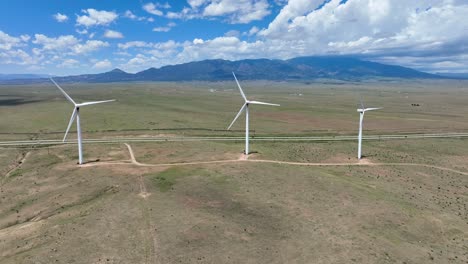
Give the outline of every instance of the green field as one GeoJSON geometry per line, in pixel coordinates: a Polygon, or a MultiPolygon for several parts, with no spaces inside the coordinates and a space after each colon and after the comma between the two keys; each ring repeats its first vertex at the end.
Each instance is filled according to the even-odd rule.
{"type": "MultiPolygon", "coordinates": [[[[360,96],[367,106],[378,106],[384,109],[370,113],[365,118],[366,133],[381,134],[387,133],[446,132],[468,131],[468,81],[416,81],[408,82],[396,81],[360,83],[281,83],[256,81],[258,82],[242,82],[246,94],[252,99],[282,104],[280,107],[256,106],[251,107],[251,128],[254,135],[311,135],[334,134],[356,134],[359,118],[356,111],[360,96]]],[[[62,85],[77,102],[91,100],[118,99],[113,103],[86,107],[81,110],[83,125],[84,137],[93,138],[121,135],[242,135],[243,117],[239,119],[232,132],[225,131],[243,103],[234,82],[226,82],[208,83],[136,83],[84,84],[62,85]]],[[[70,117],[73,107],[51,83],[32,86],[0,86],[0,139],[61,138],[70,117]]]]}
{"type": "MultiPolygon", "coordinates": [[[[366,158],[359,166],[356,159],[357,141],[314,142],[282,142],[252,141],[251,148],[255,153],[246,161],[241,159],[244,141],[220,142],[185,142],[129,143],[139,164],[130,163],[130,152],[125,144],[84,144],[86,166],[76,166],[77,154],[75,145],[42,146],[0,149],[0,263],[468,263],[468,139],[429,139],[364,141],[363,153],[366,158]],[[210,165],[192,162],[219,161],[210,165]],[[164,163],[183,163],[178,165],[156,166],[164,163]]],[[[252,127],[257,135],[356,135],[359,116],[355,110],[361,96],[368,106],[383,106],[383,110],[366,114],[365,134],[468,132],[468,81],[421,81],[403,82],[394,80],[385,82],[351,83],[308,83],[241,82],[247,95],[257,100],[281,104],[281,107],[252,107],[252,127]]],[[[243,135],[243,117],[231,132],[224,131],[243,103],[234,83],[155,83],[62,85],[76,101],[115,99],[119,102],[82,108],[83,138],[134,136],[243,135]]],[[[60,139],[73,108],[52,85],[0,87],[0,141],[34,138],[60,139]]]]}

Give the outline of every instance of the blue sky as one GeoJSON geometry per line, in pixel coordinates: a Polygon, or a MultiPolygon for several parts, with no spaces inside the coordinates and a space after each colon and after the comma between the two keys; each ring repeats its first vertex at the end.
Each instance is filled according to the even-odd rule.
{"type": "Polygon", "coordinates": [[[130,72],[136,72],[149,68],[198,60],[219,58],[233,60],[249,58],[264,58],[285,59],[298,56],[339,54],[355,56],[375,61],[406,66],[429,72],[468,72],[468,21],[465,17],[468,12],[468,0],[409,0],[405,1],[387,0],[193,0],[170,1],[62,0],[16,0],[0,2],[0,73],[43,73],[61,75],[104,72],[117,67],[130,72]]]}

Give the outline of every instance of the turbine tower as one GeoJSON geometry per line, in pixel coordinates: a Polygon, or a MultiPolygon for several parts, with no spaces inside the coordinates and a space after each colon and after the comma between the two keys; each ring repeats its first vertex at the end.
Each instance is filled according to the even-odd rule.
{"type": "Polygon", "coordinates": [[[362,134],[363,120],[365,112],[374,110],[383,109],[381,108],[365,108],[361,100],[361,108],[357,109],[357,113],[358,111],[360,114],[359,128],[358,143],[358,159],[360,160],[362,156],[361,157],[362,141],[362,134]]]}
{"type": "Polygon", "coordinates": [[[72,114],[66,131],[63,140],[64,143],[65,141],[68,133],[76,117],[77,135],[78,143],[79,161],[79,165],[83,164],[82,142],[81,132],[80,119],[79,113],[80,107],[85,106],[102,103],[111,102],[116,100],[95,101],[80,103],[79,104],[74,101],[56,82],[51,78],[50,79],[57,87],[63,94],[66,98],[69,101],[74,104],[74,109],[72,114]]]}
{"type": "Polygon", "coordinates": [[[274,104],[257,101],[251,101],[247,99],[238,81],[234,72],[232,72],[240,92],[245,102],[244,103],[240,110],[228,128],[228,130],[229,130],[244,110],[245,109],[246,116],[245,121],[246,121],[245,130],[245,154],[248,155],[249,153],[249,105],[251,104],[266,105],[277,106],[281,106],[278,104],[274,104]]]}

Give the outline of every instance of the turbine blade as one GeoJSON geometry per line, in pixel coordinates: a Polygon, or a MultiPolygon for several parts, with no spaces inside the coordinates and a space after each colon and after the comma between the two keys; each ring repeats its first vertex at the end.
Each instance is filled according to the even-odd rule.
{"type": "Polygon", "coordinates": [[[383,107],[379,107],[381,108],[367,108],[363,110],[365,111],[369,111],[383,109],[383,107]]]}
{"type": "Polygon", "coordinates": [[[50,79],[57,87],[64,95],[69,101],[76,105],[75,101],[57,84],[53,79],[54,78],[50,78],[50,79]]]}
{"type": "Polygon", "coordinates": [[[264,105],[279,106],[280,106],[279,104],[275,104],[262,102],[258,101],[249,101],[250,104],[255,104],[264,105]]]}
{"type": "Polygon", "coordinates": [[[238,81],[234,72],[232,72],[233,75],[237,84],[241,94],[245,101],[247,101],[247,99],[238,81]]]}
{"type": "Polygon", "coordinates": [[[361,96],[359,99],[360,101],[361,109],[365,109],[361,96]]]}
{"type": "Polygon", "coordinates": [[[236,115],[234,119],[228,128],[228,130],[229,130],[238,118],[243,111],[247,105],[247,103],[244,103],[244,104],[241,108],[237,115],[236,115]]]}
{"type": "Polygon", "coordinates": [[[63,141],[64,142],[65,142],[67,135],[72,125],[74,120],[75,120],[77,113],[77,108],[75,107],[70,119],[69,123],[64,136],[63,141]]]}
{"type": "Polygon", "coordinates": [[[76,105],[79,106],[77,107],[90,105],[97,104],[111,102],[115,101],[115,99],[112,100],[98,101],[87,102],[78,104],[76,105]]]}

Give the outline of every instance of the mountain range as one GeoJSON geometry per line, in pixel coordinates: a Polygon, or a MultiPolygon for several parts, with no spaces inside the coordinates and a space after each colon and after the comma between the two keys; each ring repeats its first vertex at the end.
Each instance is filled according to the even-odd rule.
{"type": "Polygon", "coordinates": [[[0,74],[0,80],[10,80],[29,79],[36,79],[45,78],[49,78],[51,77],[50,75],[42,74],[0,74]]]}
{"type": "MultiPolygon", "coordinates": [[[[232,80],[232,71],[241,79],[248,80],[271,80],[276,81],[324,79],[357,80],[372,78],[410,78],[415,79],[446,78],[450,77],[431,74],[400,66],[390,65],[349,57],[335,56],[314,56],[312,57],[300,57],[287,60],[251,59],[233,61],[217,59],[199,61],[148,69],[137,73],[128,73],[118,69],[103,73],[60,77],[54,77],[59,82],[114,82],[137,81],[217,81],[232,80]]],[[[47,80],[42,78],[17,78],[17,80],[0,81],[10,83],[21,83],[42,82],[47,80]]]]}

